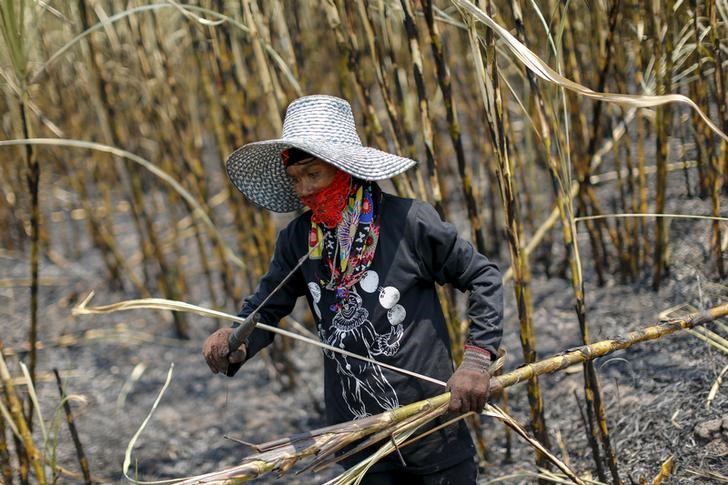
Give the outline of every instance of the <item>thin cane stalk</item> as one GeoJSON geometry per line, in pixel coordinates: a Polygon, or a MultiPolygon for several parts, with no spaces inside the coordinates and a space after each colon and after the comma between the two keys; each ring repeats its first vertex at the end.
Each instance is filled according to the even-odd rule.
{"type": "MultiPolygon", "coordinates": [[[[9,409],[11,416],[20,436],[20,442],[29,459],[32,468],[35,474],[35,479],[41,484],[46,484],[45,471],[43,464],[43,459],[40,452],[33,442],[31,431],[28,425],[26,418],[23,413],[22,404],[17,395],[5,361],[1,351],[0,353],[0,379],[4,386],[6,399],[9,405],[9,409]]],[[[21,472],[21,481],[23,475],[21,472]]]]}
{"type": "Polygon", "coordinates": [[[266,103],[266,111],[269,123],[275,133],[280,133],[282,130],[282,124],[279,104],[274,92],[273,79],[263,51],[262,41],[255,18],[257,10],[253,11],[251,0],[241,0],[242,2],[244,19],[250,30],[250,34],[253,39],[253,47],[258,76],[262,85],[263,93],[263,97],[266,103]]]}
{"type": "MultiPolygon", "coordinates": [[[[664,11],[672,13],[673,0],[666,0],[665,10],[654,5],[652,15],[656,40],[656,57],[658,61],[657,76],[657,94],[661,95],[672,90],[672,55],[673,45],[672,34],[669,26],[665,34],[664,43],[661,38],[664,23],[671,23],[672,15],[664,15],[664,11]]],[[[672,113],[669,106],[657,108],[656,123],[657,132],[656,143],[656,162],[657,169],[655,193],[655,212],[662,213],[665,208],[665,199],[667,188],[667,175],[666,166],[669,154],[669,142],[668,135],[672,122],[672,113]]],[[[668,244],[668,237],[665,219],[660,218],[655,221],[655,239],[654,243],[652,287],[656,290],[659,288],[663,275],[668,266],[667,258],[668,244]]]]}
{"type": "MultiPolygon", "coordinates": [[[[551,133],[552,120],[544,108],[545,104],[541,98],[539,87],[533,75],[529,71],[528,75],[532,92],[535,97],[535,101],[541,133],[541,138],[544,142],[546,150],[546,155],[553,184],[558,187],[557,202],[561,223],[563,240],[569,263],[572,286],[576,300],[575,306],[584,344],[588,344],[588,328],[586,322],[586,308],[579,247],[574,243],[575,225],[573,214],[573,201],[565,188],[564,179],[568,180],[568,174],[562,173],[561,168],[568,165],[556,159],[551,153],[550,140],[554,138],[551,133]]],[[[594,407],[595,395],[599,390],[594,388],[594,379],[595,375],[591,361],[585,365],[585,394],[590,411],[588,416],[594,416],[591,411],[594,407]]],[[[516,23],[519,28],[520,40],[525,43],[525,35],[521,13],[518,3],[513,4],[516,23]]],[[[600,476],[602,479],[600,453],[596,445],[596,434],[590,438],[593,456],[600,476]]],[[[595,425],[589,428],[596,432],[595,425]]],[[[610,448],[605,445],[606,450],[610,448]]]]}
{"type": "Polygon", "coordinates": [[[84,452],[75,424],[74,418],[69,403],[63,388],[61,378],[58,370],[54,368],[53,372],[55,376],[60,396],[63,403],[63,407],[69,429],[76,451],[77,458],[83,474],[84,483],[88,484],[92,483],[88,460],[84,452]]]}
{"type": "Polygon", "coordinates": [[[480,209],[477,203],[477,196],[473,182],[473,174],[467,163],[462,139],[460,126],[456,117],[457,111],[455,100],[452,93],[452,81],[445,57],[442,41],[438,27],[434,20],[432,0],[425,0],[422,5],[430,37],[431,48],[436,66],[438,82],[442,94],[449,126],[450,137],[455,150],[458,170],[461,180],[463,194],[472,232],[477,250],[483,254],[488,253],[480,219],[480,209]]]}
{"type": "MultiPolygon", "coordinates": [[[[503,120],[503,108],[499,85],[493,80],[498,80],[497,67],[494,57],[494,38],[490,31],[486,32],[485,62],[483,61],[474,25],[471,29],[471,49],[476,68],[480,75],[480,85],[490,136],[496,150],[498,166],[497,174],[502,203],[505,213],[505,220],[514,277],[514,287],[518,308],[521,343],[525,364],[536,362],[536,346],[533,330],[529,264],[522,242],[523,235],[517,198],[517,193],[503,120]]],[[[544,418],[543,402],[538,381],[535,377],[529,383],[528,394],[531,412],[531,425],[538,440],[548,449],[549,441],[544,418]]],[[[544,465],[546,458],[540,451],[536,458],[538,465],[544,465]]],[[[486,8],[490,10],[489,1],[486,8]]]]}
{"type": "MultiPolygon", "coordinates": [[[[721,49],[721,41],[717,33],[719,28],[717,13],[717,2],[708,1],[707,4],[710,29],[708,36],[711,44],[714,64],[713,77],[716,96],[716,103],[722,123],[723,131],[728,130],[728,92],[726,88],[725,71],[722,67],[724,55],[721,49]]],[[[728,143],[722,142],[712,164],[714,174],[711,195],[712,210],[714,216],[719,216],[721,207],[721,195],[728,172],[728,143]]],[[[723,238],[720,224],[716,220],[713,225],[712,247],[719,276],[724,280],[726,277],[726,272],[721,244],[723,238]]]]}
{"type": "Polygon", "coordinates": [[[418,29],[415,21],[413,8],[411,0],[401,0],[404,17],[404,25],[407,36],[409,51],[411,56],[413,77],[415,82],[419,103],[420,120],[425,150],[425,156],[431,192],[431,197],[427,197],[433,204],[435,208],[443,218],[446,214],[446,206],[440,182],[439,168],[435,158],[435,151],[433,129],[424,77],[422,54],[418,38],[418,29]]]}
{"type": "MultiPolygon", "coordinates": [[[[6,422],[10,429],[11,436],[16,437],[19,433],[7,408],[8,408],[6,396],[6,391],[0,394],[0,411],[2,415],[0,418],[0,471],[2,474],[2,478],[7,485],[13,485],[13,468],[11,463],[10,452],[7,438],[6,427],[6,422]]],[[[0,341],[0,354],[2,354],[4,349],[0,341]]]]}

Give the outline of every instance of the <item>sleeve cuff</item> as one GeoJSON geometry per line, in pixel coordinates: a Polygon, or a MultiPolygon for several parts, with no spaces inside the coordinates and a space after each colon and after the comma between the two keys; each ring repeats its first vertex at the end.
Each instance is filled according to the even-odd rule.
{"type": "Polygon", "coordinates": [[[465,349],[462,363],[461,363],[460,368],[472,370],[482,373],[489,373],[491,360],[491,355],[489,351],[470,345],[465,345],[465,349]]]}

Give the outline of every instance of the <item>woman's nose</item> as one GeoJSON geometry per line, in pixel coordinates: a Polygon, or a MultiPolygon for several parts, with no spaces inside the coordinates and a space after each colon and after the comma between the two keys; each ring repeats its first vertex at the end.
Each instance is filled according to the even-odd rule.
{"type": "Polygon", "coordinates": [[[306,197],[312,195],[313,195],[314,192],[312,184],[302,181],[301,183],[300,181],[298,188],[298,192],[300,197],[306,197]]]}

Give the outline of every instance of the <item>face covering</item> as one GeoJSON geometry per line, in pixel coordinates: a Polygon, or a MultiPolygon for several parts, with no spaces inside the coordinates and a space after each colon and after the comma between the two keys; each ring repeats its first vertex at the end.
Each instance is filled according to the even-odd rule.
{"type": "Polygon", "coordinates": [[[346,204],[350,189],[351,175],[341,170],[338,170],[333,180],[328,186],[309,196],[301,197],[302,202],[312,210],[312,222],[323,225],[328,228],[334,228],[341,222],[343,214],[343,210],[346,204]]]}

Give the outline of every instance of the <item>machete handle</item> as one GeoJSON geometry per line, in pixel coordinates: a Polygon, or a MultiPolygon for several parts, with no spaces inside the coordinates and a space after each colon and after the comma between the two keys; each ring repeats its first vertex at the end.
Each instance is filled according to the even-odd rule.
{"type": "MultiPolygon", "coordinates": [[[[257,314],[254,313],[245,318],[245,320],[238,326],[233,328],[233,330],[228,339],[228,357],[235,351],[239,349],[246,341],[246,340],[255,328],[257,320],[257,314]]],[[[243,362],[237,363],[228,363],[228,367],[225,372],[228,377],[232,377],[239,369],[242,366],[243,362]]]]}
{"type": "Polygon", "coordinates": [[[238,349],[243,344],[253,331],[256,326],[257,315],[254,313],[244,319],[244,321],[238,326],[234,328],[228,339],[228,355],[238,349]]]}
{"type": "MultiPolygon", "coordinates": [[[[270,299],[288,280],[302,265],[309,257],[314,248],[311,248],[308,253],[304,254],[293,268],[282,280],[266,297],[254,311],[244,319],[240,325],[234,328],[228,339],[228,356],[242,345],[255,328],[258,320],[258,312],[270,299]]],[[[225,374],[231,376],[239,369],[242,363],[229,364],[225,374]]]]}

